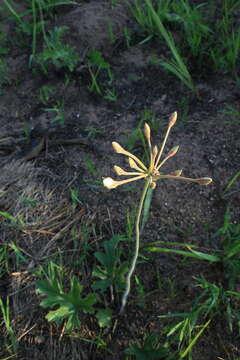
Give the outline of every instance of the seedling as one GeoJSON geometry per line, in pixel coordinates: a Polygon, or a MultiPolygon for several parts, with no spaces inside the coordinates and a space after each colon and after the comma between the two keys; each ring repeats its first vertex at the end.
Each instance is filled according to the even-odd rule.
{"type": "Polygon", "coordinates": [[[130,347],[125,350],[125,354],[130,356],[137,360],[153,360],[168,359],[167,354],[168,356],[168,350],[165,346],[161,344],[161,339],[159,335],[149,333],[151,334],[144,334],[144,337],[142,341],[137,340],[132,343],[130,347]]]}
{"type": "Polygon", "coordinates": [[[76,207],[76,206],[81,205],[83,204],[81,200],[79,198],[79,191],[76,189],[72,189],[71,187],[70,191],[71,199],[72,204],[76,207]]]}
{"type": "Polygon", "coordinates": [[[240,109],[239,109],[236,107],[229,105],[221,112],[226,115],[227,115],[227,119],[223,121],[226,123],[236,123],[236,124],[240,123],[240,109]]]}
{"type": "Polygon", "coordinates": [[[110,289],[111,295],[111,300],[115,299],[114,298],[114,289],[118,292],[123,290],[125,285],[124,276],[127,271],[127,262],[120,263],[120,259],[122,252],[118,246],[119,242],[126,239],[119,236],[114,236],[109,240],[103,243],[104,252],[95,252],[94,255],[100,264],[95,267],[92,275],[101,280],[96,280],[91,287],[95,290],[100,290],[103,294],[108,289],[110,289]]]}
{"type": "Polygon", "coordinates": [[[177,170],[169,174],[165,175],[159,171],[166,161],[172,157],[177,153],[179,146],[175,146],[166,156],[163,160],[161,159],[165,145],[171,129],[176,122],[178,113],[174,112],[169,119],[167,131],[160,149],[156,145],[152,147],[151,138],[151,129],[146,122],[144,126],[144,134],[148,145],[149,153],[149,165],[147,166],[137,157],[133,154],[127,151],[120,145],[116,142],[112,142],[113,149],[118,153],[127,156],[128,158],[130,168],[134,170],[130,172],[124,170],[118,166],[113,167],[118,176],[126,176],[131,178],[123,180],[117,181],[109,177],[103,179],[103,185],[109,189],[113,189],[133,181],[144,180],[145,182],[138,207],[135,226],[136,237],[135,252],[129,272],[126,279],[126,288],[122,298],[122,303],[120,313],[123,313],[125,308],[131,285],[131,279],[136,266],[139,252],[140,240],[140,223],[145,201],[149,195],[151,196],[151,190],[155,190],[157,181],[163,179],[172,179],[188,181],[203,185],[207,185],[212,182],[212,179],[207,177],[194,179],[181,176],[182,170],[177,170]]]}
{"type": "Polygon", "coordinates": [[[127,48],[130,48],[132,39],[131,37],[131,33],[129,29],[126,27],[125,26],[123,30],[125,42],[127,48]]]}
{"type": "Polygon", "coordinates": [[[8,352],[11,354],[16,352],[18,344],[17,343],[17,339],[14,333],[11,323],[10,314],[9,297],[7,297],[6,303],[5,305],[1,297],[0,298],[0,310],[2,314],[4,325],[6,329],[7,333],[8,338],[9,336],[10,342],[10,346],[7,342],[5,338],[6,337],[3,337],[8,352]]]}
{"type": "Polygon", "coordinates": [[[40,88],[39,93],[39,98],[42,104],[46,105],[52,96],[53,94],[54,96],[55,90],[56,89],[48,87],[47,85],[44,85],[40,88]]]}
{"type": "Polygon", "coordinates": [[[20,229],[24,226],[24,222],[22,218],[20,216],[16,216],[16,217],[7,212],[0,211],[0,215],[8,221],[7,223],[3,223],[7,226],[15,227],[16,228],[20,229]]]}
{"type": "Polygon", "coordinates": [[[90,293],[84,297],[80,296],[83,290],[83,286],[82,286],[74,275],[70,280],[70,290],[66,293],[63,288],[62,282],[60,281],[59,276],[56,269],[52,269],[51,273],[51,277],[49,277],[45,280],[41,280],[37,282],[37,292],[47,297],[39,303],[43,307],[53,307],[56,309],[51,311],[46,315],[46,319],[50,322],[54,322],[60,324],[64,321],[66,321],[66,325],[65,327],[66,331],[71,331],[75,327],[79,327],[81,323],[79,314],[80,315],[81,312],[86,313],[94,313],[93,305],[97,302],[96,297],[93,293],[90,293]]]}
{"type": "Polygon", "coordinates": [[[109,327],[111,326],[112,318],[112,310],[110,309],[99,309],[97,312],[96,317],[98,321],[100,328],[109,327]]]}
{"type": "Polygon", "coordinates": [[[49,66],[52,65],[57,69],[67,68],[71,73],[75,68],[76,66],[80,59],[80,58],[76,51],[71,45],[65,44],[62,40],[63,32],[69,28],[65,26],[57,27],[49,31],[48,35],[46,35],[45,40],[44,48],[42,53],[35,56],[34,59],[36,63],[40,65],[44,73],[48,74],[49,66]]]}
{"type": "Polygon", "coordinates": [[[69,0],[35,0],[29,1],[29,10],[23,13],[18,13],[14,8],[14,7],[9,0],[3,0],[5,7],[7,8],[16,24],[17,24],[17,31],[31,37],[32,45],[32,52],[29,62],[31,66],[33,60],[35,57],[37,49],[37,39],[40,34],[42,35],[46,44],[48,43],[48,39],[46,33],[45,27],[46,23],[45,16],[47,17],[51,16],[54,10],[57,6],[78,4],[69,0]],[[29,22],[25,21],[26,15],[30,19],[29,22]]]}
{"type": "Polygon", "coordinates": [[[100,85],[98,82],[98,78],[101,72],[105,70],[107,71],[108,76],[109,80],[108,82],[109,86],[112,83],[113,79],[113,75],[111,70],[110,65],[103,57],[100,51],[91,51],[87,54],[89,58],[87,63],[89,72],[91,77],[91,83],[89,87],[89,90],[96,93],[100,95],[102,94],[102,90],[100,85]]]}
{"type": "Polygon", "coordinates": [[[0,280],[8,271],[8,257],[9,255],[7,250],[7,246],[5,245],[1,245],[0,250],[0,280]]]}
{"type": "Polygon", "coordinates": [[[116,102],[118,97],[117,96],[116,91],[113,87],[113,89],[107,89],[104,98],[105,99],[112,102],[116,102]]]}
{"type": "Polygon", "coordinates": [[[93,139],[98,135],[104,134],[103,133],[103,131],[94,127],[88,126],[90,127],[85,128],[85,130],[87,133],[87,139],[93,139]]]}
{"type": "Polygon", "coordinates": [[[22,250],[13,242],[12,242],[7,246],[12,249],[15,255],[16,259],[16,267],[18,268],[20,263],[29,264],[29,262],[23,254],[22,250]]]}
{"type": "Polygon", "coordinates": [[[56,125],[60,125],[60,127],[64,127],[65,123],[64,106],[64,102],[62,101],[57,101],[56,105],[54,107],[50,108],[43,109],[45,110],[43,111],[49,112],[55,114],[55,116],[51,121],[52,123],[56,125]]]}
{"type": "Polygon", "coordinates": [[[95,166],[92,160],[88,157],[86,157],[85,165],[87,170],[88,170],[91,175],[95,178],[97,178],[98,174],[97,168],[95,166]]]}
{"type": "Polygon", "coordinates": [[[30,198],[22,195],[19,195],[19,199],[21,203],[25,206],[33,207],[33,208],[37,207],[38,204],[36,200],[30,198]]]}

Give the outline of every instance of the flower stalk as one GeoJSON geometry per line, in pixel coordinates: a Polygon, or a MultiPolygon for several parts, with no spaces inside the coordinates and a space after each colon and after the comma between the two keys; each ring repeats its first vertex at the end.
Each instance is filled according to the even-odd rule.
{"type": "Polygon", "coordinates": [[[131,284],[131,278],[134,272],[136,265],[139,253],[140,241],[140,223],[142,211],[147,192],[149,187],[150,179],[148,178],[145,183],[144,186],[141,196],[137,212],[135,227],[135,237],[136,235],[135,244],[135,250],[134,257],[133,257],[130,269],[126,277],[126,288],[122,297],[122,302],[120,312],[121,315],[123,313],[126,305],[128,296],[130,292],[131,284]]]}

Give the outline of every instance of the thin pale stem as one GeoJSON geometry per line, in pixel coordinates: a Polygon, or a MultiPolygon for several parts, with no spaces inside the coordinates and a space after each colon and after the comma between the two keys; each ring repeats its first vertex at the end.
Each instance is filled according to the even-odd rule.
{"type": "Polygon", "coordinates": [[[143,207],[145,198],[150,184],[150,178],[148,178],[145,183],[141,196],[138,208],[135,226],[136,235],[135,246],[135,251],[130,270],[129,271],[126,278],[126,288],[124,293],[122,297],[122,302],[120,312],[121,315],[123,313],[126,305],[128,296],[130,292],[131,286],[131,278],[134,272],[136,265],[139,253],[140,237],[140,221],[143,207]]]}
{"type": "Polygon", "coordinates": [[[159,153],[155,162],[155,167],[157,168],[161,157],[165,146],[167,140],[171,129],[171,127],[168,127],[165,137],[160,150],[159,153]]]}

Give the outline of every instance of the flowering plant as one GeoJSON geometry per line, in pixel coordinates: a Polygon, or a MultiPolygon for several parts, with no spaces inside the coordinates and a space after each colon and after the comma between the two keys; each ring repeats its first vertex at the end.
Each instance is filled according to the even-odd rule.
{"type": "Polygon", "coordinates": [[[149,165],[145,166],[141,160],[133,154],[125,150],[121,145],[116,142],[112,142],[113,149],[118,153],[127,156],[130,168],[134,171],[126,171],[116,165],[113,167],[118,176],[124,176],[131,177],[126,179],[117,181],[109,177],[104,178],[103,181],[104,186],[109,189],[113,189],[121,185],[137,180],[144,179],[145,183],[140,200],[138,208],[135,226],[136,238],[135,251],[131,266],[126,278],[126,289],[123,295],[120,313],[123,312],[126,305],[127,298],[130,292],[131,280],[132,275],[135,269],[139,251],[140,234],[139,225],[145,199],[149,188],[155,189],[157,181],[161,179],[173,179],[189,181],[197,183],[201,185],[207,185],[212,182],[212,179],[208,177],[198,178],[190,178],[181,176],[183,170],[177,170],[168,174],[162,174],[159,170],[164,164],[169,159],[177,153],[179,146],[176,146],[171,149],[162,161],[162,156],[168,136],[177,119],[177,112],[174,112],[170,117],[167,130],[162,144],[159,149],[156,145],[152,147],[151,138],[151,130],[147,122],[144,126],[144,134],[148,144],[149,154],[149,165]]]}

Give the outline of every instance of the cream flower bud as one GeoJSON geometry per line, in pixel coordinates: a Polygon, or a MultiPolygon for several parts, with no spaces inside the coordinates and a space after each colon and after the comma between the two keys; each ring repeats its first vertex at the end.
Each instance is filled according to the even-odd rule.
{"type": "Polygon", "coordinates": [[[156,157],[158,153],[158,147],[155,145],[153,148],[153,153],[152,151],[153,157],[153,158],[157,158],[156,157]]]}
{"type": "Polygon", "coordinates": [[[118,153],[125,155],[135,160],[135,162],[139,164],[141,168],[145,170],[146,172],[147,170],[147,169],[145,165],[144,165],[140,159],[139,159],[133,154],[127,151],[120,145],[116,142],[112,142],[113,149],[118,153]]]}
{"type": "Polygon", "coordinates": [[[119,185],[118,182],[117,182],[111,178],[109,177],[103,179],[103,184],[106,188],[111,189],[112,189],[118,186],[119,185]]]}
{"type": "Polygon", "coordinates": [[[123,149],[121,145],[116,142],[112,142],[113,150],[114,148],[115,152],[125,154],[125,150],[123,149]]]}
{"type": "Polygon", "coordinates": [[[179,146],[176,146],[172,148],[169,152],[166,157],[169,158],[175,155],[179,149],[179,146]]]}
{"type": "Polygon", "coordinates": [[[114,169],[118,176],[119,174],[120,176],[123,175],[131,176],[136,175],[141,175],[142,172],[128,172],[122,169],[121,167],[114,165],[114,169]]]}
{"type": "Polygon", "coordinates": [[[129,166],[133,169],[138,170],[140,172],[144,173],[144,170],[141,169],[132,158],[128,158],[129,164],[129,166]]]}
{"type": "Polygon", "coordinates": [[[176,177],[181,175],[182,174],[182,170],[177,170],[171,173],[170,174],[170,175],[175,176],[176,176],[176,177]]]}
{"type": "Polygon", "coordinates": [[[125,175],[126,172],[121,168],[120,167],[115,165],[114,168],[114,169],[118,176],[119,175],[125,175]]]}
{"type": "Polygon", "coordinates": [[[153,182],[151,184],[150,182],[150,187],[153,191],[156,187],[156,184],[157,183],[153,182]]]}
{"type": "Polygon", "coordinates": [[[172,113],[169,119],[168,127],[170,128],[173,127],[176,122],[177,118],[177,112],[175,111],[176,112],[172,113]]]}
{"type": "Polygon", "coordinates": [[[144,125],[144,134],[147,140],[149,145],[151,144],[151,130],[148,124],[146,122],[144,125]]]}
{"type": "Polygon", "coordinates": [[[204,177],[202,178],[196,179],[197,182],[201,185],[207,185],[211,183],[212,182],[212,178],[204,177]]]}

